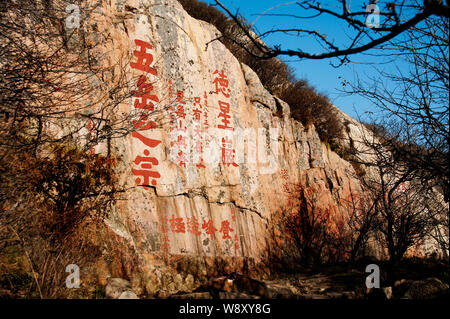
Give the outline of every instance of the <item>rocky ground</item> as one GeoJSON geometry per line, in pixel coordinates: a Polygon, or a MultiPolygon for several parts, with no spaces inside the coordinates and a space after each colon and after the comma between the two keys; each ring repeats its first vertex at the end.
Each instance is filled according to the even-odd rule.
{"type": "MultiPolygon", "coordinates": [[[[369,289],[365,288],[364,281],[360,281],[358,288],[353,279],[361,277],[359,273],[334,275],[324,274],[300,274],[281,277],[272,280],[262,281],[254,279],[239,273],[234,273],[229,276],[214,278],[190,291],[173,291],[159,290],[155,296],[137,295],[133,290],[130,282],[122,278],[110,278],[107,285],[101,289],[96,289],[94,298],[123,299],[151,298],[170,299],[259,299],[263,298],[276,299],[399,299],[426,299],[449,298],[449,285],[434,277],[417,280],[402,279],[395,282],[393,286],[369,289]]],[[[28,296],[22,291],[7,289],[4,287],[0,289],[0,299],[27,298],[39,298],[39,295],[28,296]]],[[[67,296],[71,298],[78,297],[85,298],[90,296],[67,296]]]]}
{"type": "MultiPolygon", "coordinates": [[[[365,288],[364,281],[364,274],[356,271],[346,273],[336,274],[301,274],[280,276],[272,280],[262,281],[251,278],[240,273],[234,273],[230,275],[212,279],[190,291],[178,291],[174,293],[163,290],[158,291],[155,298],[168,299],[259,299],[263,298],[276,299],[398,299],[432,299],[449,297],[449,285],[434,277],[417,280],[404,279],[396,281],[393,286],[370,289],[365,288]]],[[[106,287],[106,298],[139,298],[131,289],[131,285],[128,281],[118,278],[111,278],[106,287]]]]}
{"type": "MultiPolygon", "coordinates": [[[[206,280],[200,280],[189,274],[183,275],[179,273],[172,275],[161,272],[161,285],[154,289],[152,294],[144,293],[149,289],[143,289],[123,278],[109,278],[103,285],[93,286],[83,283],[81,289],[66,289],[51,298],[87,298],[94,299],[98,298],[123,299],[145,298],[178,299],[257,299],[261,298],[288,299],[416,299],[449,298],[449,267],[448,262],[434,260],[406,260],[399,268],[397,274],[399,279],[390,285],[384,284],[382,277],[380,289],[367,289],[365,285],[366,274],[364,270],[369,261],[365,261],[351,267],[345,264],[314,267],[314,269],[303,269],[287,274],[273,274],[269,280],[258,280],[247,275],[235,272],[225,276],[217,277],[206,280]]],[[[3,249],[4,254],[0,254],[0,299],[40,298],[32,271],[23,271],[30,268],[18,247],[11,245],[3,249]]],[[[380,264],[380,268],[384,269],[386,265],[380,264]]]]}

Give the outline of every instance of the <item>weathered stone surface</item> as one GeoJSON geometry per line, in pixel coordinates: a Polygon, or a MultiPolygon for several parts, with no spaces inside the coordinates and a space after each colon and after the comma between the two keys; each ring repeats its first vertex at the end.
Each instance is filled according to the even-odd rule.
{"type": "Polygon", "coordinates": [[[219,299],[261,299],[261,296],[249,295],[244,293],[226,292],[219,292],[219,299]]]}
{"type": "Polygon", "coordinates": [[[165,290],[160,290],[156,293],[155,297],[161,299],[166,299],[170,297],[171,297],[171,293],[165,290]]]}
{"type": "MultiPolygon", "coordinates": [[[[98,274],[130,278],[134,288],[140,287],[150,296],[166,297],[178,291],[192,290],[205,279],[241,271],[244,275],[226,279],[222,284],[226,292],[238,291],[252,295],[265,296],[265,286],[247,278],[265,278],[271,273],[267,261],[268,248],[273,239],[269,231],[277,214],[293,210],[292,194],[298,185],[313,188],[317,194],[318,206],[328,210],[332,218],[339,219],[347,213],[344,203],[360,189],[353,167],[322,143],[314,127],[307,128],[291,118],[288,105],[265,90],[255,73],[236,59],[216,37],[220,34],[215,27],[190,17],[176,0],[148,1],[119,1],[134,9],[125,11],[123,6],[114,1],[104,1],[92,18],[108,42],[96,44],[96,50],[103,51],[112,60],[128,55],[133,63],[138,61],[133,52],[140,50],[135,40],[145,41],[152,46],[145,51],[152,56],[151,67],[155,69],[155,75],[128,68],[131,85],[137,84],[137,78],[144,73],[160,102],[154,104],[157,128],[139,131],[142,136],[162,142],[151,148],[134,135],[111,141],[111,151],[120,159],[117,170],[121,187],[126,190],[108,213],[104,223],[105,231],[93,239],[105,249],[112,262],[102,264],[98,274]],[[186,115],[183,124],[192,138],[195,124],[194,110],[199,107],[195,102],[199,97],[202,108],[202,124],[207,112],[209,129],[223,125],[219,100],[230,104],[229,125],[236,130],[247,130],[245,142],[232,140],[238,166],[208,161],[216,155],[221,159],[222,129],[204,136],[218,146],[212,154],[204,153],[205,167],[199,167],[191,161],[182,166],[173,156],[173,128],[170,123],[169,107],[175,112],[180,104],[175,100],[182,90],[186,115]],[[144,167],[141,161],[159,174],[144,187],[136,171],[144,167]],[[223,69],[228,81],[229,95],[216,91],[215,80],[223,69]],[[207,233],[207,221],[215,229],[215,233],[207,233]],[[184,228],[174,229],[177,221],[183,222],[184,228]],[[269,129],[277,129],[278,134],[269,135],[269,129]],[[224,221],[231,228],[227,236],[224,221]],[[189,228],[188,223],[197,225],[196,229],[189,228]],[[256,142],[251,144],[253,132],[256,142]]],[[[348,140],[359,138],[364,127],[343,113],[348,122],[348,140]]],[[[129,115],[135,111],[134,102],[140,99],[135,98],[121,105],[121,111],[129,115]]],[[[117,298],[121,295],[108,282],[111,298],[117,298]]],[[[209,132],[203,123],[200,130],[209,132]]]]}
{"type": "Polygon", "coordinates": [[[393,295],[393,292],[392,287],[383,287],[382,289],[384,294],[386,298],[387,299],[391,299],[393,295]]]}
{"type": "Polygon", "coordinates": [[[405,294],[402,298],[409,299],[431,299],[449,295],[449,285],[442,282],[436,278],[428,278],[426,279],[412,282],[405,294]]]}
{"type": "Polygon", "coordinates": [[[185,279],[185,285],[188,290],[193,290],[195,284],[194,280],[194,276],[193,278],[192,274],[188,274],[185,279]]]}
{"type": "Polygon", "coordinates": [[[208,292],[192,292],[194,293],[178,294],[172,295],[168,298],[173,299],[211,299],[212,297],[210,293],[208,292]]]}
{"type": "Polygon", "coordinates": [[[241,64],[242,69],[245,80],[250,93],[249,96],[251,102],[253,103],[258,102],[257,106],[261,107],[265,107],[269,109],[274,114],[277,110],[276,103],[274,97],[264,88],[257,75],[251,68],[244,64],[241,64]]]}
{"type": "Polygon", "coordinates": [[[123,292],[122,292],[118,299],[139,299],[137,295],[133,292],[128,290],[123,292]]]}
{"type": "MultiPolygon", "coordinates": [[[[106,298],[117,299],[121,297],[126,297],[130,295],[129,293],[133,293],[134,294],[131,290],[131,286],[130,282],[124,279],[120,278],[109,278],[108,282],[105,289],[105,294],[106,298]]],[[[127,299],[129,298],[124,298],[127,299]]]]}

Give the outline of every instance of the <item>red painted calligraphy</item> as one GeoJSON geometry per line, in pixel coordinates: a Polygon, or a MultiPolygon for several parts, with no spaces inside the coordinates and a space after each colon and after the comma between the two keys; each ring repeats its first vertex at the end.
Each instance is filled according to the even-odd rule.
{"type": "Polygon", "coordinates": [[[161,231],[163,235],[163,242],[161,246],[162,246],[161,248],[167,253],[169,249],[169,241],[170,243],[168,232],[168,222],[167,215],[165,212],[164,214],[161,218],[161,231]]]}
{"type": "Polygon", "coordinates": [[[222,137],[222,145],[221,149],[222,155],[222,163],[227,166],[232,165],[236,167],[238,166],[238,164],[234,162],[235,155],[235,151],[232,147],[232,142],[228,137],[224,137],[223,139],[222,137]]]}
{"type": "Polygon", "coordinates": [[[229,98],[230,96],[229,82],[223,70],[220,71],[216,70],[212,73],[217,75],[213,82],[215,84],[216,88],[216,92],[217,94],[221,93],[224,97],[229,98]]]}
{"type": "Polygon", "coordinates": [[[185,224],[183,220],[183,218],[175,218],[174,214],[172,214],[172,216],[170,220],[169,220],[171,227],[172,232],[177,233],[185,233],[185,224]]]}
{"type": "MultiPolygon", "coordinates": [[[[227,137],[222,138],[221,156],[223,165],[230,166],[238,167],[239,165],[235,163],[235,151],[232,144],[234,142],[227,137]]],[[[231,111],[230,103],[222,100],[218,101],[220,111],[217,117],[221,120],[221,124],[216,125],[219,129],[235,131],[231,124],[231,120],[230,109],[231,111]]],[[[212,75],[217,75],[213,82],[216,87],[216,94],[222,94],[226,98],[230,97],[229,83],[223,69],[220,73],[217,69],[212,75]]]]}
{"type": "Polygon", "coordinates": [[[213,225],[212,221],[210,220],[208,221],[204,220],[201,228],[206,230],[206,234],[210,235],[211,239],[213,239],[214,234],[217,230],[213,225]]]}
{"type": "Polygon", "coordinates": [[[150,66],[153,61],[153,57],[152,54],[148,53],[146,49],[152,49],[152,46],[148,43],[137,39],[134,41],[137,46],[139,46],[139,50],[135,50],[133,53],[136,58],[137,58],[137,62],[130,62],[130,66],[138,70],[146,72],[151,74],[156,75],[156,70],[152,67],[150,66]]]}
{"type": "Polygon", "coordinates": [[[235,234],[235,248],[237,251],[240,247],[239,242],[239,238],[237,234],[235,234]]]}
{"type": "Polygon", "coordinates": [[[227,220],[223,220],[221,224],[221,229],[218,231],[223,233],[223,239],[231,239],[231,235],[230,237],[229,233],[234,231],[230,226],[230,222],[227,220]]]}
{"type": "Polygon", "coordinates": [[[199,236],[201,233],[200,229],[200,224],[197,219],[198,218],[192,217],[194,218],[188,218],[187,221],[187,232],[194,234],[194,235],[199,236]]]}
{"type": "Polygon", "coordinates": [[[218,128],[222,129],[233,130],[235,130],[233,128],[229,126],[230,122],[230,120],[229,120],[231,116],[229,115],[230,111],[230,104],[222,101],[219,101],[220,112],[218,116],[220,119],[221,117],[222,124],[218,125],[218,128]]]}
{"type": "MultiPolygon", "coordinates": [[[[138,132],[140,131],[149,130],[157,127],[157,123],[149,119],[149,114],[140,114],[139,119],[132,122],[137,131],[132,132],[132,137],[139,140],[149,148],[143,151],[144,155],[137,155],[133,162],[140,167],[132,170],[133,175],[136,176],[135,181],[137,185],[142,186],[147,189],[151,186],[157,186],[157,179],[161,177],[156,167],[159,163],[158,158],[150,156],[150,149],[158,146],[162,141],[149,138],[138,132]]],[[[135,98],[134,107],[138,109],[151,112],[155,110],[155,103],[159,103],[159,98],[153,92],[154,88],[145,75],[141,75],[138,80],[137,85],[137,91],[131,92],[135,98]]],[[[151,65],[153,61],[153,55],[147,51],[152,49],[152,45],[137,38],[134,42],[139,48],[132,52],[136,58],[136,62],[130,62],[130,66],[135,69],[156,75],[156,71],[151,65]]]]}
{"type": "MultiPolygon", "coordinates": [[[[289,178],[288,171],[286,169],[282,169],[281,172],[282,179],[286,181],[290,179],[289,178]]],[[[290,193],[289,185],[288,182],[284,182],[282,186],[282,190],[286,193],[290,193]]]]}

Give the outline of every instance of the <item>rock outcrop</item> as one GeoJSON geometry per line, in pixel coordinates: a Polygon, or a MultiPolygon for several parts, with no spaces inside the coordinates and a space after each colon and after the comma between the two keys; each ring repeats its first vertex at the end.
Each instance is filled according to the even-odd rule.
{"type": "MultiPolygon", "coordinates": [[[[217,38],[219,34],[215,27],[190,17],[176,0],[149,1],[103,1],[94,13],[96,27],[106,40],[94,44],[97,51],[104,51],[111,60],[127,54],[131,60],[127,66],[135,94],[130,103],[122,105],[122,111],[130,114],[142,109],[155,110],[149,118],[142,117],[135,123],[138,130],[125,138],[112,140],[111,152],[120,159],[117,169],[124,192],[108,213],[103,229],[93,239],[109,257],[101,259],[88,271],[102,283],[108,276],[130,278],[131,286],[149,295],[160,295],[167,291],[191,291],[200,285],[202,278],[210,278],[239,271],[257,278],[266,278],[270,274],[269,251],[273,246],[273,230],[277,229],[276,216],[293,209],[296,204],[295,188],[300,186],[314,189],[318,206],[325,208],[332,218],[340,219],[347,213],[345,204],[351,195],[360,191],[354,167],[321,142],[313,126],[306,128],[290,116],[289,105],[268,93],[252,70],[238,61],[217,38]]],[[[349,134],[357,134],[359,124],[353,120],[349,134]]],[[[95,151],[104,151],[101,145],[95,151]]]]}

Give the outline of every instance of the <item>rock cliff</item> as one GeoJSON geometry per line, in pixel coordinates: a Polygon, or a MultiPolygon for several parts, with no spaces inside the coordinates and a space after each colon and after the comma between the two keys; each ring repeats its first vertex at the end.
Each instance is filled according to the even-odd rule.
{"type": "MultiPolygon", "coordinates": [[[[129,74],[135,78],[136,93],[130,103],[122,106],[123,112],[132,113],[138,109],[151,108],[153,115],[137,123],[138,130],[125,138],[113,141],[112,152],[119,157],[120,184],[127,190],[115,204],[105,221],[106,231],[100,234],[97,243],[108,242],[106,250],[114,258],[113,262],[102,261],[94,267],[101,281],[108,275],[135,278],[151,292],[164,285],[164,274],[170,269],[197,276],[210,276],[220,272],[243,271],[259,277],[266,277],[271,269],[268,260],[277,228],[277,216],[294,208],[296,200],[295,190],[300,186],[314,189],[318,205],[325,208],[333,218],[341,218],[346,213],[345,204],[351,194],[359,192],[359,184],[353,167],[322,143],[313,127],[306,128],[290,116],[289,105],[270,94],[249,67],[240,63],[217,38],[220,34],[212,25],[191,18],[176,0],[154,1],[105,1],[95,11],[97,26],[107,40],[96,44],[96,50],[108,52],[109,58],[130,54],[129,74]]],[[[95,151],[102,152],[101,145],[95,151]]]]}
{"type": "MultiPolygon", "coordinates": [[[[217,38],[220,34],[214,26],[191,18],[176,0],[149,1],[100,1],[90,19],[103,38],[95,38],[95,51],[104,53],[110,61],[128,56],[126,68],[134,94],[128,102],[121,105],[121,111],[126,114],[144,110],[150,112],[150,116],[141,115],[133,124],[137,130],[123,139],[114,139],[109,147],[118,160],[119,183],[126,191],[117,198],[102,226],[90,239],[102,248],[102,255],[91,267],[82,269],[82,274],[104,284],[110,276],[130,279],[134,288],[152,295],[161,289],[175,290],[192,288],[203,278],[239,271],[260,278],[269,277],[274,254],[281,258],[288,250],[289,243],[279,243],[280,232],[278,216],[296,208],[298,187],[314,190],[315,205],[322,208],[337,225],[347,217],[349,199],[360,192],[360,185],[354,167],[321,142],[313,126],[307,128],[291,117],[289,105],[269,93],[252,70],[238,61],[217,38]]],[[[357,141],[363,127],[343,113],[347,123],[348,138],[357,141]]],[[[105,152],[104,145],[99,145],[94,152],[105,152]]]]}

